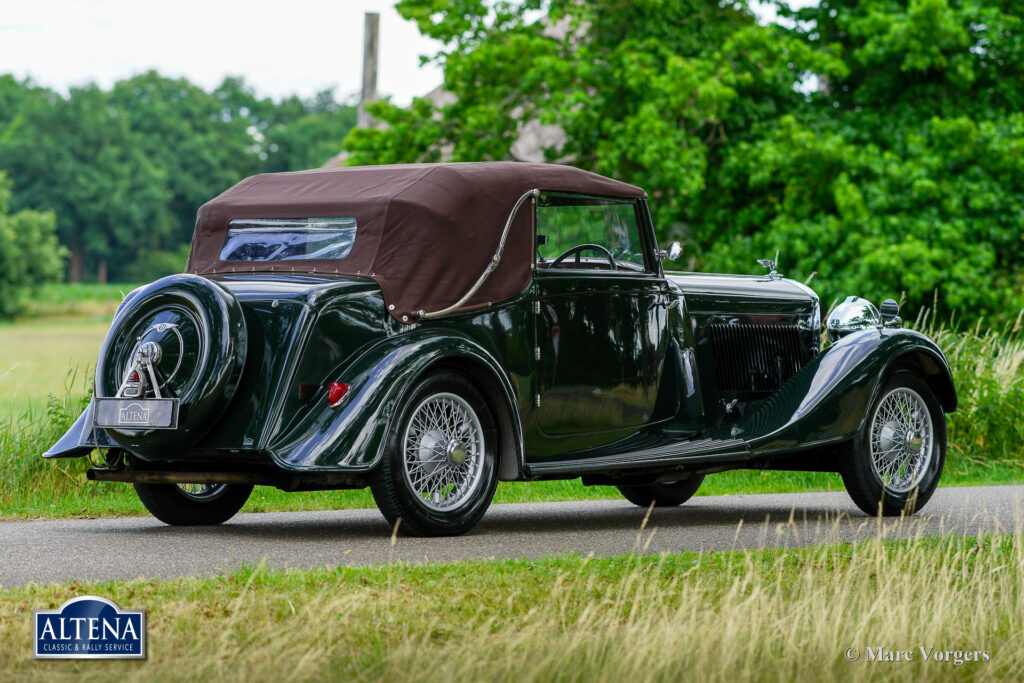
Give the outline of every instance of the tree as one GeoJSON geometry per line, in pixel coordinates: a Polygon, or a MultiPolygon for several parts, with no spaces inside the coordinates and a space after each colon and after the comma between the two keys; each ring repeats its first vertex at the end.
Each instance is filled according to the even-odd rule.
{"type": "Polygon", "coordinates": [[[262,98],[241,78],[229,77],[213,92],[213,96],[221,103],[223,119],[245,121],[251,138],[249,150],[262,172],[290,171],[318,167],[323,165],[343,150],[343,140],[356,123],[356,107],[337,102],[332,90],[324,90],[308,100],[293,95],[276,102],[269,98],[262,98]]]}
{"type": "Polygon", "coordinates": [[[440,105],[424,99],[403,110],[384,101],[370,110],[386,127],[353,130],[346,140],[351,163],[439,160],[514,159],[513,144],[529,119],[559,125],[567,135],[564,145],[546,150],[548,157],[633,182],[649,190],[661,239],[683,239],[692,269],[759,272],[754,260],[779,253],[785,274],[812,281],[827,305],[844,294],[905,297],[913,309],[937,301],[945,313],[957,308],[969,319],[1010,317],[1024,306],[1024,276],[1016,265],[1024,261],[1024,154],[1024,39],[1018,10],[1012,3],[969,0],[829,0],[793,13],[779,3],[786,25],[762,25],[747,5],[704,0],[620,2],[616,0],[402,0],[397,10],[446,47],[433,58],[444,67],[444,87],[456,101],[440,105]]]}
{"type": "Polygon", "coordinates": [[[54,211],[57,216],[57,234],[70,251],[69,278],[75,282],[91,270],[101,282],[116,274],[121,265],[134,259],[143,249],[157,249],[172,227],[168,207],[170,195],[163,173],[150,161],[124,116],[111,106],[107,94],[93,85],[72,90],[67,100],[50,92],[48,97],[31,98],[0,137],[0,164],[14,180],[12,207],[54,211]]]}
{"type": "Polygon", "coordinates": [[[109,94],[109,104],[126,122],[133,144],[162,175],[169,197],[166,207],[174,228],[160,244],[160,249],[171,249],[191,240],[197,209],[204,203],[241,179],[258,171],[260,165],[247,117],[231,115],[219,99],[184,79],[172,79],[150,72],[117,82],[109,94]]]}
{"type": "Polygon", "coordinates": [[[4,175],[0,172],[0,318],[7,318],[20,311],[27,293],[40,284],[59,280],[63,269],[64,250],[58,243],[55,232],[55,216],[50,212],[38,212],[25,210],[14,213],[9,212],[10,184],[4,175]]]}
{"type": "Polygon", "coordinates": [[[8,76],[0,76],[0,170],[7,170],[14,182],[11,206],[16,209],[52,210],[56,213],[59,238],[70,249],[69,279],[149,279],[182,269],[199,206],[246,176],[262,171],[278,171],[321,166],[341,150],[341,142],[355,121],[355,107],[339,104],[329,90],[307,100],[292,96],[280,102],[260,97],[240,78],[228,78],[211,94],[183,79],[169,79],[152,71],[117,82],[109,93],[92,86],[72,90],[67,97],[8,76]]]}
{"type": "Polygon", "coordinates": [[[343,151],[343,142],[347,134],[356,124],[356,106],[337,103],[332,90],[326,90],[307,100],[292,96],[284,99],[276,105],[263,133],[265,156],[261,169],[267,172],[287,171],[319,167],[343,151]]]}
{"type": "Polygon", "coordinates": [[[913,0],[909,2],[829,1],[793,14],[795,26],[790,32],[813,50],[841,55],[845,69],[824,79],[802,107],[790,111],[733,148],[723,160],[721,176],[731,184],[711,201],[710,221],[725,237],[707,260],[714,266],[734,266],[779,247],[788,270],[804,278],[816,271],[828,298],[859,291],[875,299],[903,293],[914,307],[931,304],[934,296],[943,312],[957,310],[969,320],[1010,318],[1024,307],[1021,230],[1024,225],[1024,118],[1020,113],[1024,98],[1024,42],[1018,10],[1008,3],[913,0]]]}

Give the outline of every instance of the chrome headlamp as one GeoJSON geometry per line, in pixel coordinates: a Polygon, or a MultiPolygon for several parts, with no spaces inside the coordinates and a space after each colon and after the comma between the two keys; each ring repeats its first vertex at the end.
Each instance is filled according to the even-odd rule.
{"type": "Polygon", "coordinates": [[[834,342],[842,337],[854,332],[867,329],[896,328],[901,327],[901,320],[898,314],[899,308],[897,302],[892,299],[885,299],[881,305],[881,312],[868,300],[854,296],[849,296],[830,313],[825,324],[830,342],[834,342]]]}
{"type": "Polygon", "coordinates": [[[827,318],[826,327],[829,340],[833,342],[851,333],[862,330],[881,327],[881,319],[877,308],[868,300],[854,296],[850,296],[840,304],[834,308],[827,318]]]}

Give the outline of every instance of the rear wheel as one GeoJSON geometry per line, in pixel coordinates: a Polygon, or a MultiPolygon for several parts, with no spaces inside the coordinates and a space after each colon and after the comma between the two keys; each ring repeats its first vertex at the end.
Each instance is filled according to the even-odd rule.
{"type": "Polygon", "coordinates": [[[225,522],[236,514],[249,498],[253,487],[249,485],[217,484],[144,484],[138,483],[134,485],[139,498],[150,513],[161,521],[175,526],[214,525],[225,522]]]}
{"type": "Polygon", "coordinates": [[[917,376],[905,371],[894,375],[885,382],[873,403],[864,426],[850,444],[841,473],[846,487],[852,499],[865,514],[892,516],[910,514],[922,508],[935,491],[944,465],[946,442],[945,416],[938,401],[929,386],[917,376]]]}
{"type": "Polygon", "coordinates": [[[372,494],[381,512],[392,525],[398,524],[402,533],[415,536],[445,536],[462,534],[474,526],[489,506],[497,484],[497,435],[494,419],[483,396],[465,376],[449,371],[442,371],[426,376],[404,401],[398,414],[397,427],[390,438],[383,461],[374,473],[371,483],[372,494]]]}
{"type": "Polygon", "coordinates": [[[652,503],[657,507],[669,507],[681,505],[691,498],[696,492],[704,479],[704,474],[695,474],[684,480],[676,482],[631,486],[617,486],[619,490],[627,500],[641,507],[650,507],[652,503]]]}

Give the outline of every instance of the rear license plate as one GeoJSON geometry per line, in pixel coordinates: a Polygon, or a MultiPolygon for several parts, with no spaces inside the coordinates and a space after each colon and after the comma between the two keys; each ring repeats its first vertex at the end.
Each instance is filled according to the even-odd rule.
{"type": "Polygon", "coordinates": [[[113,428],[159,429],[177,429],[179,402],[178,398],[155,399],[95,398],[95,423],[96,427],[113,428]]]}

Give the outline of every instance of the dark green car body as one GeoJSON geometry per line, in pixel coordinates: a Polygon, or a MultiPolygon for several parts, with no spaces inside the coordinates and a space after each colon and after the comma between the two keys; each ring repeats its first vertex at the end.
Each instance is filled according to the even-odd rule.
{"type": "Polygon", "coordinates": [[[627,500],[642,507],[679,505],[693,495],[707,474],[740,468],[839,471],[855,504],[867,514],[898,515],[917,510],[935,492],[946,456],[945,414],[956,409],[956,390],[943,353],[928,337],[900,327],[897,303],[849,298],[831,311],[823,335],[820,301],[809,287],[779,275],[769,260],[762,276],[667,272],[664,263],[680,256],[678,242],[660,251],[645,192],[637,187],[563,165],[496,163],[377,166],[262,175],[244,180],[201,207],[187,269],[130,292],[117,310],[97,361],[94,396],[86,412],[43,457],[80,457],[99,449],[104,465],[88,470],[89,479],[132,483],[143,504],[157,518],[171,525],[220,524],[239,512],[256,484],[292,491],[368,487],[392,529],[415,536],[466,533],[482,518],[500,481],[580,478],[585,485],[616,485],[627,500]]]}
{"type": "MultiPolygon", "coordinates": [[[[416,380],[433,367],[450,366],[472,377],[483,390],[499,423],[501,480],[583,477],[590,484],[646,479],[674,472],[709,472],[745,467],[834,471],[838,466],[832,447],[850,439],[862,427],[881,378],[898,366],[924,377],[948,413],[956,408],[956,395],[943,353],[932,341],[915,331],[877,327],[847,335],[822,350],[818,298],[803,284],[767,276],[725,276],[664,272],[655,249],[654,232],[644,200],[639,200],[647,261],[658,266],[653,272],[534,271],[527,289],[510,301],[405,325],[388,315],[380,287],[371,279],[352,276],[269,273],[218,274],[207,277],[233,294],[243,309],[249,345],[238,390],[212,430],[171,458],[134,458],[127,470],[211,474],[231,482],[230,474],[256,473],[248,480],[293,489],[361,486],[381,460],[397,407],[416,380]],[[324,396],[331,381],[343,381],[352,388],[341,409],[329,407],[324,396]],[[762,341],[789,345],[784,353],[762,341]]],[[[92,428],[91,408],[45,456],[68,457],[118,445],[100,429],[92,428]]],[[[95,478],[133,481],[131,473],[97,470],[95,478]]]]}

